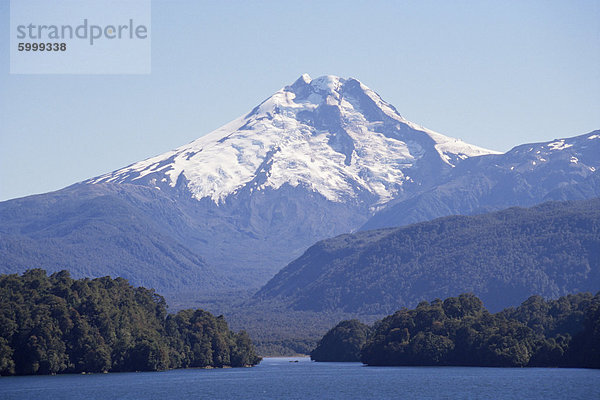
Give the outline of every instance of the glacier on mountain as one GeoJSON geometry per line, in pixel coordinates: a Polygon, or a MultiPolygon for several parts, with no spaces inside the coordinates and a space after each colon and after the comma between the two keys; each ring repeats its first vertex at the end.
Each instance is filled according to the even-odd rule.
{"type": "Polygon", "coordinates": [[[138,183],[160,188],[164,183],[174,188],[181,180],[194,198],[199,200],[207,197],[218,204],[243,187],[248,187],[250,191],[260,191],[266,188],[278,189],[283,185],[302,186],[334,202],[356,201],[360,193],[367,193],[374,198],[373,205],[383,204],[397,196],[407,182],[414,183],[413,173],[426,153],[437,152],[440,161],[450,168],[468,157],[496,153],[434,132],[406,120],[376,93],[356,79],[344,79],[329,75],[313,79],[305,73],[296,82],[279,90],[249,113],[190,143],[171,151],[90,180],[86,183],[138,183]]]}

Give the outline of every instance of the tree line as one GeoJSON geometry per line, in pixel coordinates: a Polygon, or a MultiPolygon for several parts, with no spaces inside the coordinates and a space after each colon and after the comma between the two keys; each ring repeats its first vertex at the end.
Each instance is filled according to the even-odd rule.
{"type": "Polygon", "coordinates": [[[127,280],[120,278],[72,279],[68,271],[56,272],[49,276],[41,269],[31,269],[22,274],[0,275],[0,375],[52,374],[65,373],[99,372],[150,371],[178,368],[199,367],[239,367],[256,365],[262,359],[256,355],[253,344],[246,332],[233,333],[222,316],[217,317],[205,311],[188,309],[170,315],[163,297],[146,288],[131,286],[127,280]]]}
{"type": "Polygon", "coordinates": [[[561,297],[555,300],[545,300],[539,296],[532,296],[516,308],[508,308],[494,314],[488,312],[479,298],[471,294],[463,294],[443,300],[423,301],[414,309],[402,309],[376,323],[371,327],[356,321],[343,321],[325,335],[310,355],[314,361],[361,361],[367,365],[440,366],[539,367],[577,367],[600,368],[600,294],[580,293],[561,297]]]}

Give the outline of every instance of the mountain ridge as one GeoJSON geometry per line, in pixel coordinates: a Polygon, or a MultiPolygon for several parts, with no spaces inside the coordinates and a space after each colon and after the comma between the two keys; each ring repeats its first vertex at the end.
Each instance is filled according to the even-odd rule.
{"type": "MultiPolygon", "coordinates": [[[[532,174],[493,166],[495,158],[510,166],[508,157],[442,135],[405,120],[394,107],[356,79],[328,76],[312,79],[305,74],[290,85],[285,86],[242,117],[182,147],[51,193],[0,202],[0,272],[20,272],[36,266],[56,271],[69,266],[75,277],[113,275],[118,272],[135,284],[154,287],[164,293],[203,290],[258,289],[278,271],[299,256],[314,242],[383,223],[402,225],[450,214],[465,214],[517,205],[529,205],[549,199],[579,199],[597,196],[600,191],[600,177],[588,167],[598,168],[599,140],[566,141],[547,148],[549,165],[532,174]],[[564,157],[577,157],[577,164],[564,157]]],[[[528,154],[512,153],[511,157],[527,159],[528,154]]]]}
{"type": "Polygon", "coordinates": [[[473,292],[481,298],[489,309],[495,310],[514,305],[536,292],[551,298],[575,291],[597,291],[600,286],[600,197],[590,200],[545,203],[531,208],[514,207],[497,212],[472,216],[450,216],[397,228],[385,228],[342,235],[316,243],[301,256],[284,268],[255,294],[255,301],[279,301],[296,310],[388,313],[403,307],[413,306],[422,300],[447,297],[464,292],[473,292]]]}
{"type": "Polygon", "coordinates": [[[600,197],[600,129],[581,135],[544,142],[528,143],[517,146],[505,153],[470,158],[451,171],[442,183],[411,198],[388,205],[387,209],[382,210],[363,225],[360,230],[365,230],[406,225],[448,215],[467,215],[498,210],[514,206],[531,206],[545,201],[556,200],[573,200],[600,197]]]}

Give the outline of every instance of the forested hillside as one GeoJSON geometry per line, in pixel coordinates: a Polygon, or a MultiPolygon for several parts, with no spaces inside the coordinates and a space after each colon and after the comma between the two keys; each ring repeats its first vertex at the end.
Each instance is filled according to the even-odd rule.
{"type": "Polygon", "coordinates": [[[358,359],[350,360],[338,349],[355,348],[357,343],[363,343],[359,352],[361,362],[370,365],[443,365],[511,367],[541,366],[548,367],[579,367],[600,368],[600,294],[581,293],[547,301],[538,296],[532,296],[518,307],[506,309],[496,314],[489,314],[480,299],[471,294],[464,294],[444,300],[423,301],[414,309],[402,309],[374,324],[373,332],[366,337],[369,328],[352,321],[343,321],[326,334],[310,356],[317,361],[358,361],[358,359]]]}
{"type": "Polygon", "coordinates": [[[256,300],[271,299],[287,303],[292,309],[317,311],[330,310],[369,313],[389,313],[402,307],[414,306],[422,300],[454,296],[464,292],[472,292],[481,298],[488,309],[495,311],[518,304],[533,294],[551,298],[579,291],[597,291],[600,287],[600,199],[571,202],[550,202],[529,209],[512,208],[498,212],[473,216],[452,216],[399,228],[375,230],[343,235],[319,242],[282,270],[255,295],[256,300]]]}
{"type": "Polygon", "coordinates": [[[0,203],[0,273],[21,273],[30,268],[43,268],[50,272],[57,272],[64,269],[68,270],[74,278],[112,276],[124,277],[137,286],[152,287],[164,294],[174,291],[183,286],[196,290],[202,290],[228,287],[231,283],[221,275],[200,256],[169,231],[169,225],[149,215],[152,211],[160,215],[185,235],[192,236],[181,220],[181,214],[163,194],[157,191],[129,185],[128,195],[124,198],[121,193],[125,188],[107,184],[100,188],[95,187],[87,188],[77,185],[44,195],[31,196],[0,203]]]}
{"type": "Polygon", "coordinates": [[[360,361],[361,351],[372,332],[372,328],[356,319],[341,322],[332,329],[327,332],[319,342],[317,346],[310,354],[311,360],[329,362],[353,362],[360,361]]]}
{"type": "Polygon", "coordinates": [[[238,367],[255,365],[260,361],[246,332],[235,333],[230,331],[223,317],[216,317],[202,310],[185,310],[169,315],[164,298],[152,291],[142,287],[133,288],[125,279],[109,277],[73,280],[66,270],[48,276],[44,270],[34,269],[19,275],[0,275],[0,375],[10,375],[94,372],[148,371],[192,367],[238,367]]]}

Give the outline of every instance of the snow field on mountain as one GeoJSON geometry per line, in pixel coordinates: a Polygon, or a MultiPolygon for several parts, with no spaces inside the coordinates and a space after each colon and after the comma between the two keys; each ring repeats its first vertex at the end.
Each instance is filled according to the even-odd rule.
{"type": "Polygon", "coordinates": [[[418,160],[427,152],[436,151],[442,160],[451,165],[467,157],[493,153],[489,151],[434,132],[407,121],[399,115],[395,109],[369,88],[355,80],[346,80],[330,75],[311,80],[305,73],[294,85],[285,87],[260,104],[255,110],[192,142],[174,150],[91,180],[90,183],[111,182],[145,183],[143,179],[152,174],[162,175],[158,180],[174,187],[182,176],[192,196],[197,199],[209,197],[218,204],[248,184],[251,191],[269,188],[278,189],[285,184],[293,186],[301,185],[335,202],[342,202],[357,198],[360,193],[367,192],[376,197],[375,204],[383,204],[396,196],[406,181],[412,181],[411,174],[418,160]],[[416,132],[414,138],[399,139],[399,132],[408,129],[416,132]],[[377,108],[369,114],[360,105],[369,99],[377,108]],[[425,141],[423,133],[432,138],[430,142],[425,141]]]}

